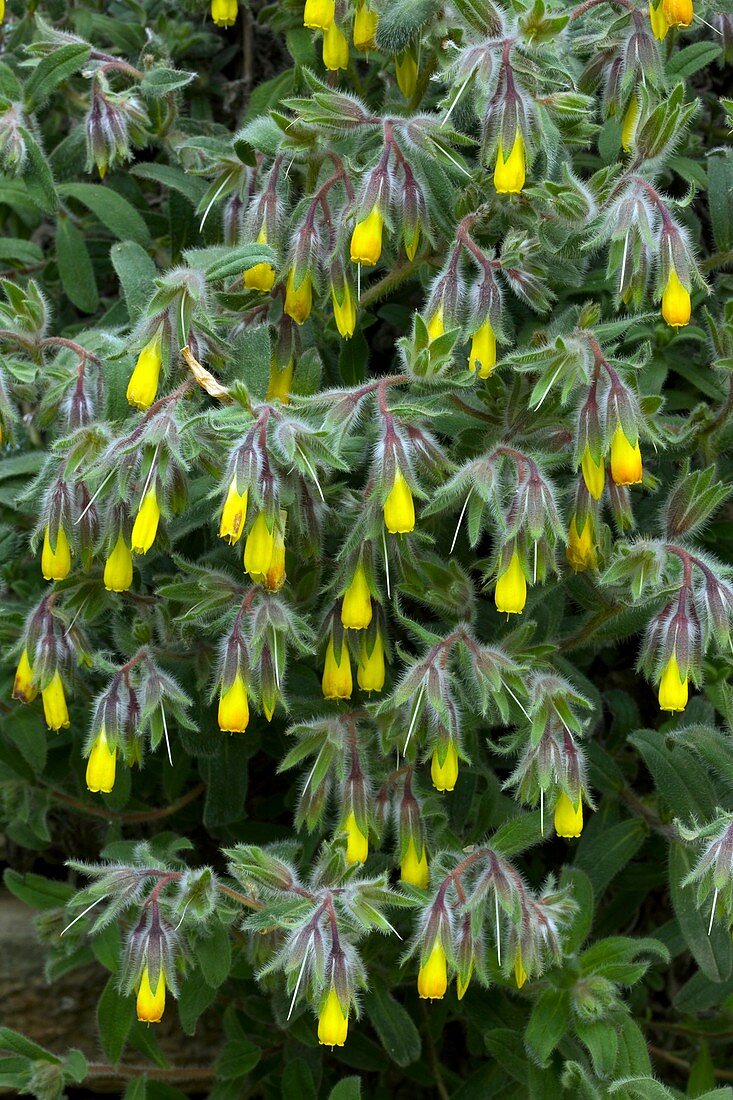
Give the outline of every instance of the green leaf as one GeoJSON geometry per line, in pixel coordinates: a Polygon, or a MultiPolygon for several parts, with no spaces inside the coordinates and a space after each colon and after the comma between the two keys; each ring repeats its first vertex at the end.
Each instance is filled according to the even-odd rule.
{"type": "Polygon", "coordinates": [[[123,1096],[123,1100],[148,1100],[147,1091],[147,1079],[144,1075],[133,1079],[128,1085],[123,1096]]]}
{"type": "Polygon", "coordinates": [[[185,86],[195,79],[195,73],[159,67],[147,71],[139,85],[141,92],[145,95],[153,97],[162,97],[185,86]]]}
{"type": "Polygon", "coordinates": [[[365,996],[364,1005],[368,1016],[378,1035],[383,1046],[390,1058],[400,1066],[404,1067],[412,1064],[420,1057],[421,1049],[420,1036],[408,1012],[400,1005],[383,985],[376,982],[365,996]]]}
{"type": "Polygon", "coordinates": [[[247,1075],[259,1062],[262,1054],[261,1049],[244,1037],[238,1037],[229,1040],[224,1046],[216,1062],[216,1077],[226,1080],[231,1079],[237,1079],[247,1075]]]}
{"type": "Polygon", "coordinates": [[[178,1009],[181,1026],[186,1035],[191,1035],[195,1033],[197,1021],[203,1012],[212,1004],[216,994],[215,989],[203,980],[201,972],[197,970],[193,970],[181,985],[178,1003],[178,1009]]]}
{"type": "Polygon", "coordinates": [[[721,252],[733,251],[733,210],[731,206],[730,197],[733,192],[733,151],[715,150],[708,158],[708,192],[709,210],[715,244],[721,252]]]}
{"type": "Polygon", "coordinates": [[[570,998],[567,990],[548,989],[540,994],[533,1008],[525,1033],[525,1044],[530,1054],[544,1067],[548,1064],[550,1055],[562,1038],[568,1026],[570,1007],[570,998]]]}
{"type": "Polygon", "coordinates": [[[618,1052],[618,1036],[615,1023],[609,1020],[588,1021],[578,1020],[575,1025],[576,1034],[588,1049],[596,1072],[601,1078],[608,1078],[612,1075],[618,1052]]]}
{"type": "Polygon", "coordinates": [[[32,1059],[46,1061],[59,1064],[61,1060],[55,1055],[36,1043],[28,1039],[23,1035],[7,1027],[0,1027],[0,1050],[6,1051],[32,1059]]]}
{"type": "Polygon", "coordinates": [[[670,79],[685,80],[696,72],[717,60],[722,51],[722,47],[715,41],[707,40],[693,43],[674,53],[666,63],[666,72],[670,79]]]}
{"type": "Polygon", "coordinates": [[[587,874],[597,898],[613,878],[621,871],[640,848],[646,836],[646,826],[638,819],[630,819],[608,827],[599,820],[597,826],[594,819],[591,827],[584,830],[578,848],[574,864],[587,874]]]}
{"type": "Polygon", "coordinates": [[[175,190],[189,200],[194,206],[198,205],[207,188],[205,181],[186,173],[180,168],[176,166],[151,162],[134,165],[130,170],[130,174],[138,178],[158,183],[170,190],[175,190]]]}
{"type": "Polygon", "coordinates": [[[690,752],[678,745],[667,748],[663,735],[654,730],[641,730],[630,737],[629,741],[641,754],[653,778],[658,791],[674,814],[682,818],[707,816],[714,810],[716,802],[715,793],[706,771],[690,752]]]}
{"type": "Polygon", "coordinates": [[[343,1079],[336,1084],[329,1094],[328,1100],[361,1100],[362,1093],[361,1088],[361,1078],[354,1076],[343,1079]]]}
{"type": "Polygon", "coordinates": [[[43,260],[43,253],[39,246],[31,241],[17,238],[5,237],[0,240],[0,261],[5,262],[15,263],[21,266],[37,264],[43,260]]]}
{"type": "Polygon", "coordinates": [[[417,37],[422,27],[435,18],[439,7],[437,0],[389,0],[380,10],[380,18],[377,30],[377,47],[387,53],[395,54],[403,51],[413,39],[417,37]]]}
{"type": "Polygon", "coordinates": [[[155,280],[157,276],[157,270],[154,263],[146,251],[138,244],[132,241],[124,241],[113,245],[110,250],[110,257],[121,284],[131,323],[135,323],[146,308],[155,290],[155,280]]]}
{"type": "Polygon", "coordinates": [[[69,218],[62,215],[58,220],[56,232],[56,254],[59,273],[64,291],[71,303],[84,313],[93,313],[98,309],[99,298],[93,266],[85,242],[83,234],[75,227],[69,218]]]}
{"type": "Polygon", "coordinates": [[[282,1100],[317,1100],[317,1094],[311,1071],[306,1061],[301,1057],[286,1064],[282,1077],[281,1092],[282,1100]]]}
{"type": "Polygon", "coordinates": [[[56,210],[58,206],[58,196],[49,164],[43,151],[31,133],[24,129],[23,134],[27,154],[23,174],[24,183],[33,202],[43,211],[50,213],[56,210]]]}
{"type": "Polygon", "coordinates": [[[683,887],[682,883],[696,862],[694,853],[679,843],[674,842],[670,845],[669,862],[670,891],[673,907],[688,947],[702,971],[711,981],[722,982],[730,977],[733,964],[730,933],[721,922],[714,922],[708,935],[710,912],[707,906],[704,912],[698,908],[696,888],[694,884],[683,887]]]}
{"type": "Polygon", "coordinates": [[[88,58],[91,47],[85,43],[68,43],[42,58],[25,83],[25,106],[29,113],[37,109],[60,83],[79,70],[88,58]]]}
{"type": "Polygon", "coordinates": [[[101,223],[115,236],[124,241],[131,240],[141,245],[147,245],[150,240],[149,230],[141,214],[124,198],[109,187],[87,183],[68,183],[58,186],[59,194],[78,201],[88,208],[101,223]]]}
{"type": "Polygon", "coordinates": [[[98,1003],[97,1012],[97,1020],[100,1042],[108,1058],[115,1064],[119,1062],[127,1041],[135,1016],[135,999],[131,996],[124,996],[118,992],[116,978],[112,977],[107,983],[98,1003]]]}
{"type": "Polygon", "coordinates": [[[16,897],[34,909],[43,910],[57,909],[64,907],[74,893],[73,887],[68,884],[48,879],[34,873],[23,875],[12,869],[8,868],[4,872],[3,879],[5,887],[16,897]]]}
{"type": "Polygon", "coordinates": [[[194,948],[196,957],[205,981],[213,988],[218,988],[228,976],[231,965],[231,942],[228,929],[222,923],[214,923],[209,936],[205,939],[197,940],[194,948]]]}

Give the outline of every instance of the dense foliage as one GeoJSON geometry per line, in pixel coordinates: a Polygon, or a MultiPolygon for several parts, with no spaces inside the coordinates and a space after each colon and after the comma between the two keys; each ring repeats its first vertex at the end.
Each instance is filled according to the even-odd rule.
{"type": "Polygon", "coordinates": [[[48,1100],[110,1078],[130,1100],[174,1100],[204,1087],[215,1100],[240,1097],[645,1098],[731,1095],[733,867],[733,590],[729,449],[733,440],[733,155],[724,66],[733,59],[733,11],[729,1],[643,0],[306,0],[239,8],[234,0],[10,1],[0,57],[0,562],[0,796],[8,889],[34,909],[51,980],[93,964],[110,972],[98,1006],[98,1035],[81,1050],[48,1050],[8,1026],[0,1029],[0,1084],[48,1100]],[[191,1065],[186,1040],[206,1018],[220,1021],[207,1065],[191,1065]],[[171,1063],[148,1025],[176,1015],[180,1055],[171,1063]]]}

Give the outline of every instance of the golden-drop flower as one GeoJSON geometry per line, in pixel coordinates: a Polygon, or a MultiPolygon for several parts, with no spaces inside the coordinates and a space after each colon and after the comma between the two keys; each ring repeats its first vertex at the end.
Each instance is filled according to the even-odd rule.
{"type": "Polygon", "coordinates": [[[137,998],[137,1017],[140,1022],[154,1023],[161,1022],[165,1006],[165,994],[166,990],[164,969],[160,968],[157,982],[155,988],[151,987],[148,964],[146,964],[142,972],[137,998]]]}
{"type": "Polygon", "coordinates": [[[431,767],[431,776],[434,787],[441,792],[450,791],[454,789],[458,777],[459,767],[457,750],[454,741],[450,740],[442,756],[439,746],[435,748],[432,756],[431,767]]]}
{"type": "Polygon", "coordinates": [[[582,795],[578,794],[578,803],[574,806],[567,794],[563,791],[559,796],[555,806],[554,815],[554,824],[557,836],[568,839],[580,837],[583,826],[583,812],[582,795]]]}
{"type": "Polygon", "coordinates": [[[526,604],[527,592],[527,584],[526,579],[517,550],[515,549],[508,565],[498,578],[495,590],[495,603],[498,611],[507,614],[521,614],[526,604]]]}
{"type": "Polygon", "coordinates": [[[346,1040],[348,1031],[348,1013],[344,1014],[341,1004],[335,989],[331,987],[319,1014],[318,1029],[318,1040],[321,1045],[330,1046],[343,1046],[346,1040]]]}
{"type": "Polygon", "coordinates": [[[427,958],[420,967],[418,978],[418,992],[421,999],[442,999],[447,989],[447,962],[446,955],[439,937],[435,942],[427,958]]]}
{"type": "Polygon", "coordinates": [[[658,698],[660,709],[669,712],[683,712],[687,706],[689,695],[688,678],[682,676],[675,653],[673,653],[668,660],[660,680],[658,698]]]}
{"type": "Polygon", "coordinates": [[[104,726],[102,726],[93,744],[88,760],[86,772],[86,780],[87,788],[92,792],[111,793],[115,782],[117,749],[109,747],[104,726]]]}
{"type": "Polygon", "coordinates": [[[505,159],[501,140],[499,143],[494,174],[494,183],[497,193],[503,194],[507,193],[512,194],[520,193],[524,187],[526,172],[526,162],[524,138],[521,131],[517,130],[509,156],[505,159]]]}

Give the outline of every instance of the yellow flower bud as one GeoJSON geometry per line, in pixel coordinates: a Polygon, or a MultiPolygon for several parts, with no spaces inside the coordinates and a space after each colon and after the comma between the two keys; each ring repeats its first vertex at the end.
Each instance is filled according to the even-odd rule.
{"type": "Polygon", "coordinates": [[[421,999],[442,999],[447,989],[447,962],[445,952],[439,939],[436,939],[430,953],[420,968],[418,978],[418,992],[421,999]]]}
{"type": "Polygon", "coordinates": [[[428,338],[431,343],[440,337],[445,333],[444,312],[443,304],[441,303],[428,321],[427,328],[428,338]]]}
{"type": "Polygon", "coordinates": [[[133,572],[132,554],[123,537],[120,531],[116,544],[106,559],[103,580],[106,591],[123,592],[128,590],[132,584],[133,572]]]}
{"type": "Polygon", "coordinates": [[[323,62],[326,69],[330,71],[336,71],[347,68],[349,63],[349,48],[347,39],[334,20],[325,31],[323,38],[323,62]]]}
{"type": "Polygon", "coordinates": [[[304,27],[326,31],[333,22],[335,17],[335,0],[306,0],[303,18],[304,27]]]}
{"type": "Polygon", "coordinates": [[[160,509],[158,504],[156,487],[154,485],[147,490],[139,508],[133,527],[131,540],[133,553],[143,555],[147,553],[153,544],[156,536],[160,517],[160,509]]]}
{"type": "Polygon", "coordinates": [[[380,692],[384,686],[385,676],[385,666],[384,649],[381,634],[377,633],[371,653],[367,653],[367,645],[366,636],[362,635],[359,663],[357,669],[357,681],[361,690],[369,692],[375,691],[380,692]]]}
{"type": "Polygon", "coordinates": [[[160,1022],[165,1008],[165,974],[161,966],[155,989],[151,988],[148,965],[146,964],[142,972],[137,998],[137,1017],[140,1022],[155,1023],[160,1022]]]}
{"type": "Polygon", "coordinates": [[[353,44],[356,49],[363,52],[376,48],[375,36],[379,19],[378,13],[368,7],[367,3],[362,3],[357,8],[354,20],[353,35],[353,44]]]}
{"type": "Polygon", "coordinates": [[[312,307],[312,282],[310,276],[306,274],[298,286],[295,285],[295,269],[291,268],[287,277],[284,311],[299,325],[304,324],[310,314],[312,307]]]}
{"type": "Polygon", "coordinates": [[[354,333],[356,322],[356,304],[351,294],[348,284],[344,284],[341,298],[339,301],[335,287],[331,286],[331,293],[334,317],[338,331],[342,338],[348,340],[354,333]]]}
{"type": "Polygon", "coordinates": [[[458,1000],[462,1000],[470,984],[473,972],[473,962],[471,962],[469,969],[464,979],[459,972],[456,976],[456,992],[458,1000]]]}
{"type": "Polygon", "coordinates": [[[420,238],[420,227],[418,223],[412,232],[408,234],[407,230],[404,230],[404,237],[403,237],[405,252],[409,260],[412,261],[416,254],[420,238]]]}
{"type": "Polygon", "coordinates": [[[417,58],[410,48],[395,56],[395,72],[398,86],[405,99],[410,100],[413,96],[416,90],[418,74],[417,58]]]}
{"type": "Polygon", "coordinates": [[[295,366],[294,359],[290,359],[285,367],[281,368],[274,356],[271,360],[266,400],[271,401],[278,398],[282,404],[288,404],[290,400],[290,392],[292,385],[295,366]]]}
{"type": "Polygon", "coordinates": [[[227,539],[231,546],[236,544],[242,535],[245,526],[248,501],[248,492],[245,488],[244,493],[240,494],[237,487],[237,479],[235,474],[230,483],[226,499],[222,511],[219,532],[219,537],[227,539]]]}
{"type": "Polygon", "coordinates": [[[595,500],[599,500],[603,493],[605,482],[605,463],[602,455],[598,464],[594,460],[590,447],[586,445],[582,457],[581,466],[584,482],[590,496],[595,500]]]}
{"type": "Polygon", "coordinates": [[[212,19],[216,26],[224,28],[234,25],[237,19],[238,9],[237,0],[211,0],[211,11],[212,19]]]}
{"type": "Polygon", "coordinates": [[[105,730],[103,725],[92,747],[86,770],[86,780],[87,788],[92,792],[110,793],[114,786],[116,767],[117,748],[110,749],[105,730]]]}
{"type": "Polygon", "coordinates": [[[671,268],[662,299],[662,315],[668,326],[677,328],[686,326],[690,322],[691,308],[690,292],[680,281],[675,270],[671,268]]]}
{"type": "Polygon", "coordinates": [[[346,859],[348,864],[358,863],[362,863],[366,861],[368,854],[368,837],[361,830],[352,811],[348,815],[343,827],[347,837],[346,859]]]}
{"type": "Polygon", "coordinates": [[[582,530],[578,532],[576,515],[572,517],[568,532],[568,539],[566,551],[567,560],[573,570],[578,572],[597,568],[597,556],[593,532],[593,526],[590,514],[587,514],[582,530]]]}
{"type": "Polygon", "coordinates": [[[488,378],[493,372],[497,359],[496,337],[488,317],[473,334],[469,355],[469,371],[474,372],[478,371],[478,377],[482,379],[488,378]]]}
{"type": "Polygon", "coordinates": [[[526,173],[525,160],[525,147],[522,132],[517,129],[510,155],[505,160],[501,140],[499,143],[494,174],[494,183],[497,193],[520,193],[524,187],[526,173]]]}
{"type": "Polygon", "coordinates": [[[126,396],[129,404],[141,410],[146,410],[151,406],[156,397],[162,363],[161,344],[161,339],[159,331],[139,353],[135,367],[128,383],[126,396]]]}
{"type": "Polygon", "coordinates": [[[693,4],[693,0],[663,0],[663,10],[664,16],[669,26],[687,27],[691,25],[694,13],[693,4]]]}
{"type": "Polygon", "coordinates": [[[45,529],[41,564],[42,574],[45,580],[63,580],[68,576],[71,566],[71,557],[70,546],[63,526],[60,523],[55,546],[51,547],[50,536],[50,529],[48,524],[45,529]]]}
{"type": "Polygon", "coordinates": [[[246,539],[244,554],[244,571],[251,576],[259,579],[267,573],[273,558],[275,538],[275,528],[274,521],[271,529],[268,525],[266,514],[260,510],[246,539]]]}
{"type": "Polygon", "coordinates": [[[642,458],[638,439],[633,447],[619,424],[614,433],[611,446],[611,475],[615,484],[620,485],[631,485],[641,483],[643,474],[642,458]]]}
{"type": "Polygon", "coordinates": [[[273,592],[279,591],[286,579],[285,560],[285,548],[284,533],[286,512],[281,511],[281,525],[274,524],[273,533],[273,545],[272,556],[269,565],[263,577],[256,577],[252,574],[252,579],[263,585],[268,591],[273,592]]]}
{"type": "Polygon", "coordinates": [[[450,791],[454,789],[458,776],[459,767],[457,749],[452,739],[448,744],[445,755],[441,757],[441,751],[438,746],[434,750],[431,763],[431,776],[434,787],[441,792],[450,791]]]}
{"type": "Polygon", "coordinates": [[[514,969],[514,975],[516,984],[518,989],[522,988],[526,982],[528,976],[524,967],[520,950],[517,950],[515,958],[514,969]]]}
{"type": "Polygon", "coordinates": [[[227,691],[220,694],[218,710],[218,724],[221,732],[240,733],[245,731],[249,722],[249,709],[247,689],[241,676],[238,672],[227,691]]]}
{"type": "Polygon", "coordinates": [[[343,1046],[347,1038],[348,1026],[348,1014],[344,1014],[336,991],[332,986],[319,1014],[318,1031],[318,1039],[320,1044],[332,1047],[337,1046],[343,1046]]]}
{"type": "Polygon", "coordinates": [[[632,94],[622,122],[621,142],[623,150],[627,152],[631,152],[633,139],[640,110],[639,103],[635,95],[632,94]]]}
{"type": "Polygon", "coordinates": [[[650,22],[654,37],[660,42],[665,38],[669,28],[669,25],[664,13],[664,4],[663,0],[659,0],[655,7],[654,0],[650,1],[649,8],[650,22]]]}
{"type": "Polygon", "coordinates": [[[335,655],[333,636],[331,634],[326,653],[322,682],[322,692],[325,699],[351,699],[353,685],[351,667],[347,645],[344,640],[341,649],[340,661],[337,663],[335,655]]]}
{"type": "MultiPolygon", "coordinates": [[[[244,272],[243,280],[246,288],[259,291],[265,293],[271,290],[275,281],[275,269],[268,263],[264,262],[256,264],[244,272]]],[[[267,236],[266,227],[264,222],[255,241],[259,244],[267,244],[267,236]]]]}
{"type": "Polygon", "coordinates": [[[357,630],[362,630],[368,627],[372,619],[372,608],[370,590],[367,582],[366,575],[360,562],[354,573],[350,584],[343,596],[341,614],[341,621],[344,627],[357,630]]]}
{"type": "Polygon", "coordinates": [[[52,678],[41,693],[45,720],[49,729],[56,730],[69,727],[70,722],[63,684],[59,671],[56,670],[52,678]]]}
{"type": "Polygon", "coordinates": [[[415,527],[415,511],[412,493],[399,467],[397,467],[392,488],[385,501],[383,510],[385,526],[390,533],[410,533],[415,527]]]}
{"type": "Polygon", "coordinates": [[[583,813],[582,796],[579,795],[577,804],[575,807],[564,791],[559,795],[554,812],[554,824],[557,835],[563,838],[576,838],[580,836],[583,828],[583,813]]]}
{"type": "Polygon", "coordinates": [[[421,889],[427,889],[429,882],[429,870],[425,845],[419,858],[418,857],[414,841],[410,837],[407,850],[401,862],[401,877],[402,881],[421,889]]]}
{"type": "Polygon", "coordinates": [[[669,712],[683,712],[688,702],[689,693],[688,688],[688,679],[682,677],[675,654],[671,654],[660,680],[658,696],[660,709],[669,712]]]}
{"type": "Polygon", "coordinates": [[[527,595],[527,585],[525,576],[517,550],[515,549],[509,564],[498,578],[495,590],[495,603],[498,611],[507,614],[521,614],[525,607],[527,595]]]}
{"type": "Polygon", "coordinates": [[[30,703],[37,695],[37,687],[33,682],[33,672],[28,653],[27,648],[24,648],[17,667],[12,694],[13,698],[25,703],[30,703]]]}
{"type": "Polygon", "coordinates": [[[356,223],[353,230],[350,246],[350,255],[352,262],[371,267],[379,261],[382,250],[383,218],[380,208],[376,203],[367,216],[356,223]]]}

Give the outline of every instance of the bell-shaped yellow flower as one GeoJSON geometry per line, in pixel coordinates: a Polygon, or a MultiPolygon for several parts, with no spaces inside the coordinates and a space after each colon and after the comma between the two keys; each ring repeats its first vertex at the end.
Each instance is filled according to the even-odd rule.
{"type": "Polygon", "coordinates": [[[371,9],[365,2],[358,5],[355,15],[353,30],[353,44],[356,49],[363,52],[374,49],[376,45],[375,37],[379,19],[378,13],[371,9]]]}
{"type": "Polygon", "coordinates": [[[45,529],[41,563],[42,574],[45,580],[63,580],[68,576],[71,566],[71,555],[70,546],[63,526],[59,524],[56,542],[52,548],[50,537],[50,529],[48,524],[45,529]]]}
{"type": "Polygon", "coordinates": [[[236,474],[231,480],[222,512],[218,537],[227,539],[231,546],[236,544],[242,535],[246,519],[248,500],[248,490],[240,494],[237,485],[236,474]]]}
{"type": "Polygon", "coordinates": [[[564,791],[560,794],[555,806],[554,815],[554,824],[557,835],[563,838],[576,838],[580,836],[583,828],[583,814],[582,795],[578,795],[578,801],[575,807],[564,791]]]}
{"type": "Polygon", "coordinates": [[[275,526],[274,521],[271,529],[268,525],[265,512],[260,511],[257,516],[246,539],[244,554],[244,571],[254,578],[261,578],[265,576],[272,562],[275,546],[275,526]]]}
{"type": "Polygon", "coordinates": [[[380,633],[377,632],[371,652],[367,652],[367,643],[366,636],[362,635],[360,654],[357,670],[357,681],[361,690],[369,692],[375,691],[380,692],[384,686],[385,678],[385,664],[384,647],[380,633]]]}
{"type": "Polygon", "coordinates": [[[352,810],[347,817],[343,827],[347,837],[346,860],[348,864],[365,862],[368,855],[368,836],[362,832],[352,810]]]}
{"type": "Polygon", "coordinates": [[[95,740],[88,760],[86,772],[86,780],[87,788],[92,792],[111,793],[115,781],[117,748],[110,749],[104,726],[102,726],[95,740]]]}
{"type": "Polygon", "coordinates": [[[410,100],[413,96],[417,87],[418,71],[417,58],[410,48],[395,56],[395,73],[398,86],[405,99],[410,100]]]}
{"type": "Polygon", "coordinates": [[[123,592],[129,590],[133,577],[133,566],[131,550],[127,545],[121,532],[120,532],[114,547],[108,555],[105,564],[103,579],[106,591],[123,592]]]}
{"type": "Polygon", "coordinates": [[[142,972],[137,998],[137,1017],[140,1022],[155,1023],[160,1022],[164,1013],[166,988],[164,971],[161,966],[155,988],[151,988],[148,965],[146,964],[142,972]]]}
{"type": "Polygon", "coordinates": [[[662,315],[668,326],[677,328],[686,326],[690,322],[691,310],[691,300],[689,291],[678,278],[676,271],[672,267],[662,298],[662,315]]]}
{"type": "Polygon", "coordinates": [[[325,31],[333,23],[335,16],[335,0],[306,0],[303,18],[303,23],[306,28],[325,31]]]}
{"type": "Polygon", "coordinates": [[[341,620],[344,627],[357,630],[362,630],[368,627],[372,619],[372,608],[370,591],[363,566],[359,563],[354,572],[351,582],[342,599],[341,620]]]}
{"type": "Polygon", "coordinates": [[[412,532],[415,525],[415,514],[414,503],[411,490],[400,469],[397,466],[392,487],[384,503],[384,521],[387,529],[391,534],[412,532]]]}
{"type": "Polygon", "coordinates": [[[45,720],[49,729],[56,730],[69,727],[70,722],[63,684],[59,671],[56,669],[53,676],[41,693],[45,720]]]}
{"type": "Polygon", "coordinates": [[[37,695],[37,687],[33,681],[33,670],[27,649],[24,647],[15,674],[12,696],[13,698],[25,703],[30,703],[37,695]]]}
{"type": "Polygon", "coordinates": [[[347,1037],[348,1027],[348,1013],[344,1014],[342,1007],[335,989],[331,987],[319,1014],[318,1029],[319,1044],[332,1047],[344,1045],[347,1037]]]}
{"type": "Polygon", "coordinates": [[[687,677],[682,677],[676,656],[673,652],[667,663],[660,680],[658,696],[660,709],[669,712],[683,712],[688,702],[689,693],[687,677]]]}
{"type": "Polygon", "coordinates": [[[442,999],[447,989],[447,958],[440,939],[436,939],[430,953],[420,968],[418,978],[418,991],[420,999],[442,999]]]}
{"type": "Polygon", "coordinates": [[[142,501],[133,526],[131,541],[133,553],[143,555],[147,553],[153,544],[156,536],[160,517],[160,510],[157,499],[157,491],[154,483],[147,491],[142,501]]]}
{"type": "Polygon", "coordinates": [[[611,475],[615,484],[620,485],[634,485],[642,482],[643,472],[642,458],[638,439],[633,447],[625,435],[622,427],[618,425],[613,436],[611,446],[611,475]]]}
{"type": "Polygon", "coordinates": [[[337,664],[335,654],[333,636],[331,636],[327,648],[322,679],[322,692],[325,699],[351,699],[353,684],[350,659],[346,642],[342,642],[340,660],[337,664]]]}
{"type": "Polygon", "coordinates": [[[516,984],[518,989],[522,988],[526,982],[528,976],[524,967],[520,950],[517,950],[515,957],[514,968],[514,975],[516,984]]]}
{"type": "Polygon", "coordinates": [[[597,568],[597,556],[593,530],[593,526],[590,514],[588,514],[581,531],[579,533],[577,516],[573,515],[569,526],[566,553],[567,560],[574,572],[579,572],[597,568]]]}
{"type": "Polygon", "coordinates": [[[340,299],[334,286],[331,287],[331,293],[334,316],[338,332],[344,340],[350,339],[354,332],[356,323],[356,305],[348,284],[344,284],[340,299]]]}
{"type": "Polygon", "coordinates": [[[212,19],[216,26],[223,28],[229,27],[234,25],[236,21],[238,12],[238,7],[237,0],[211,0],[211,11],[212,19]]]}
{"type": "Polygon", "coordinates": [[[515,548],[509,564],[498,578],[495,590],[495,602],[497,611],[508,614],[521,614],[526,604],[527,594],[527,582],[518,552],[515,548]]]}
{"type": "Polygon", "coordinates": [[[240,733],[245,731],[249,722],[249,708],[247,690],[241,675],[238,671],[226,692],[220,693],[218,709],[218,724],[221,732],[240,733]]]}
{"type": "Polygon", "coordinates": [[[326,69],[330,71],[336,71],[347,68],[349,63],[349,50],[348,41],[334,20],[325,31],[323,38],[323,62],[326,69]]]}
{"type": "Polygon", "coordinates": [[[664,13],[664,0],[658,0],[656,7],[653,0],[650,1],[649,8],[650,22],[654,37],[659,41],[664,40],[669,29],[669,25],[664,13]]]}
{"type": "Polygon", "coordinates": [[[524,139],[521,131],[517,129],[510,155],[505,159],[501,140],[499,143],[494,174],[494,183],[497,193],[503,194],[510,193],[520,193],[524,186],[526,175],[526,163],[524,139]]]}
{"type": "Polygon", "coordinates": [[[633,139],[640,111],[639,103],[636,97],[633,93],[622,121],[621,142],[623,150],[627,152],[631,152],[633,139]]]}
{"type": "Polygon", "coordinates": [[[277,359],[273,357],[270,364],[270,370],[266,395],[266,400],[271,401],[278,398],[282,404],[288,404],[290,400],[290,392],[292,387],[295,363],[292,357],[285,366],[281,368],[278,363],[277,359]]]}
{"type": "Polygon", "coordinates": [[[427,889],[429,882],[429,870],[426,849],[424,845],[420,857],[418,857],[414,841],[411,837],[407,849],[401,863],[401,880],[420,889],[427,889]]]}
{"type": "Polygon", "coordinates": [[[686,27],[690,26],[693,20],[694,13],[693,0],[663,0],[663,6],[664,16],[669,26],[686,27]]]}
{"type": "Polygon", "coordinates": [[[496,337],[492,326],[487,317],[472,336],[468,365],[471,372],[478,372],[478,377],[482,379],[488,378],[493,372],[497,359],[497,352],[496,337]]]}
{"type": "Polygon", "coordinates": [[[445,328],[444,309],[442,302],[429,319],[427,323],[427,332],[430,343],[436,340],[444,334],[446,330],[445,328]]]}
{"type": "Polygon", "coordinates": [[[382,251],[383,217],[379,205],[375,204],[367,215],[355,224],[352,234],[350,246],[350,255],[352,262],[371,267],[379,261],[382,251]]]}
{"type": "Polygon", "coordinates": [[[441,747],[436,747],[432,755],[431,768],[431,776],[434,788],[441,792],[450,791],[454,789],[458,777],[459,767],[457,750],[454,742],[450,740],[445,750],[445,754],[441,756],[441,747]]]}
{"type": "MultiPolygon", "coordinates": [[[[259,291],[265,293],[271,290],[275,281],[275,271],[271,264],[264,262],[253,266],[244,272],[243,280],[246,288],[259,291]]],[[[267,244],[267,235],[266,226],[264,222],[255,241],[259,244],[267,244]]]]}
{"type": "Polygon", "coordinates": [[[157,333],[139,353],[135,367],[128,383],[126,396],[129,404],[141,410],[146,410],[151,406],[156,397],[162,363],[161,344],[161,333],[157,333]]]}
{"type": "Polygon", "coordinates": [[[605,462],[602,455],[598,463],[595,463],[590,447],[586,444],[581,461],[582,476],[589,494],[595,500],[599,500],[603,493],[605,482],[605,462]]]}
{"type": "Polygon", "coordinates": [[[295,269],[291,268],[287,277],[284,311],[299,325],[304,324],[310,314],[312,307],[312,281],[310,275],[306,274],[296,288],[295,281],[295,269]]]}

